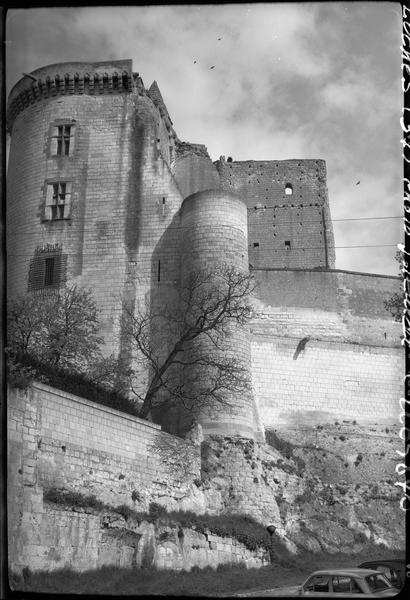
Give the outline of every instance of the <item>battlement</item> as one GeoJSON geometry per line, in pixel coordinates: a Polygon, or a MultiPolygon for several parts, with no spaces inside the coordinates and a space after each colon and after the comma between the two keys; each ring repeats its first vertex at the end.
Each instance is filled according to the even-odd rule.
{"type": "Polygon", "coordinates": [[[16,116],[28,106],[40,100],[60,95],[88,94],[93,95],[126,93],[136,88],[142,91],[144,87],[138,73],[132,73],[132,60],[127,59],[115,61],[56,63],[39,68],[26,75],[16,83],[9,94],[7,116],[7,124],[10,131],[16,116]]]}

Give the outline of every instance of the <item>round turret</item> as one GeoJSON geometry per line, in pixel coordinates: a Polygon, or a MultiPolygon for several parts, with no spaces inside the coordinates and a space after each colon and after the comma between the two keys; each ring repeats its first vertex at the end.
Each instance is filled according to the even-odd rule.
{"type": "MultiPolygon", "coordinates": [[[[181,279],[183,287],[192,275],[204,273],[216,273],[210,284],[214,285],[218,278],[218,273],[231,269],[241,273],[248,273],[247,230],[247,213],[245,204],[237,195],[226,191],[208,190],[191,195],[183,201],[181,212],[181,223],[183,234],[183,247],[181,257],[181,279]]],[[[255,424],[253,418],[253,396],[250,388],[239,391],[228,385],[223,394],[224,399],[223,403],[210,399],[198,408],[196,418],[203,428],[205,434],[232,435],[254,438],[255,432],[255,424]]],[[[221,356],[232,358],[250,383],[250,336],[248,328],[233,320],[228,328],[228,335],[218,341],[219,350],[206,335],[201,335],[195,341],[192,347],[192,356],[214,353],[216,361],[221,356]]],[[[224,286],[223,277],[219,283],[224,286]]]]}

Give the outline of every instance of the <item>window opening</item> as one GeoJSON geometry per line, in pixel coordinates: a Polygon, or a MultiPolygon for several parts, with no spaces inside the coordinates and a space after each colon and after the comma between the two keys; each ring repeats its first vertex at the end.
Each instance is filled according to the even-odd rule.
{"type": "Polygon", "coordinates": [[[286,183],[285,188],[285,194],[288,195],[292,195],[293,193],[293,188],[292,184],[288,183],[286,183]]]}
{"type": "Polygon", "coordinates": [[[45,261],[45,265],[44,286],[47,287],[52,286],[55,282],[55,257],[50,257],[52,258],[46,258],[45,261]]]}
{"type": "Polygon", "coordinates": [[[47,185],[47,191],[45,213],[45,220],[57,220],[69,218],[70,214],[71,196],[71,182],[55,182],[47,185]]]}
{"type": "Polygon", "coordinates": [[[161,272],[161,264],[159,259],[158,261],[157,278],[158,282],[160,282],[161,272]]]}
{"type": "Polygon", "coordinates": [[[254,249],[255,248],[259,247],[259,242],[254,242],[253,245],[254,249]]]}
{"type": "Polygon", "coordinates": [[[64,283],[66,276],[66,271],[67,255],[62,253],[62,249],[57,245],[48,245],[43,248],[37,248],[34,253],[34,256],[30,262],[28,282],[28,291],[45,290],[50,290],[50,288],[58,288],[64,283]]]}
{"type": "Polygon", "coordinates": [[[291,246],[291,242],[287,240],[286,239],[285,244],[286,249],[289,249],[290,251],[291,246]]]}
{"type": "Polygon", "coordinates": [[[72,151],[74,132],[75,127],[72,125],[58,125],[53,127],[51,146],[51,154],[59,156],[67,156],[71,155],[72,151]]]}

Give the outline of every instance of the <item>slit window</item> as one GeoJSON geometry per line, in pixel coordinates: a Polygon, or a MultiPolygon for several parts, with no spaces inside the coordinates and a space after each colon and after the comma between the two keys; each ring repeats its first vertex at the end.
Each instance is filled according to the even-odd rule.
{"type": "Polygon", "coordinates": [[[158,261],[157,274],[157,278],[158,282],[160,282],[161,276],[161,264],[159,259],[158,261]]]}
{"type": "Polygon", "coordinates": [[[45,258],[44,282],[44,287],[48,287],[52,286],[55,282],[55,257],[45,258]]]}
{"type": "Polygon", "coordinates": [[[292,195],[293,193],[293,188],[292,184],[288,183],[286,183],[285,188],[285,194],[288,195],[292,195]]]}
{"type": "Polygon", "coordinates": [[[74,138],[75,126],[71,124],[63,124],[61,125],[57,125],[52,127],[51,139],[51,143],[50,148],[52,156],[71,156],[73,152],[74,144],[74,138]]]}
{"type": "Polygon", "coordinates": [[[287,250],[290,250],[291,248],[291,242],[287,240],[286,242],[285,240],[285,246],[287,250]]]}
{"type": "Polygon", "coordinates": [[[45,220],[52,221],[66,219],[70,218],[71,206],[71,182],[60,182],[48,183],[47,186],[45,210],[45,220]]]}

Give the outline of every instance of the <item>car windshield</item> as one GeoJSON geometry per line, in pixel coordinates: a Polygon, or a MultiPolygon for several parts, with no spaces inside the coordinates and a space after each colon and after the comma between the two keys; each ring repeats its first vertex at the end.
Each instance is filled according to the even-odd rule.
{"type": "Polygon", "coordinates": [[[390,588],[391,588],[391,585],[384,575],[380,573],[376,574],[373,574],[365,577],[371,591],[372,592],[376,592],[390,588]]]}

